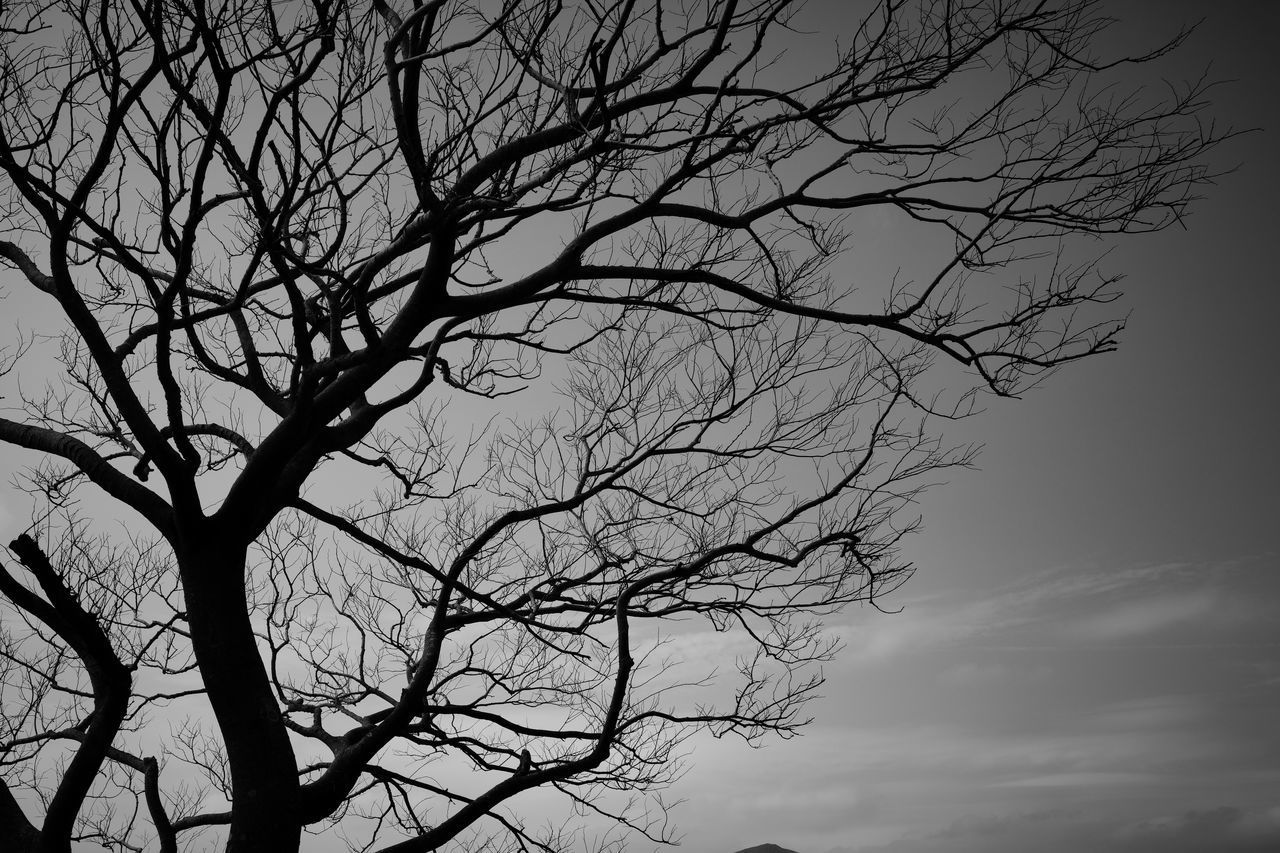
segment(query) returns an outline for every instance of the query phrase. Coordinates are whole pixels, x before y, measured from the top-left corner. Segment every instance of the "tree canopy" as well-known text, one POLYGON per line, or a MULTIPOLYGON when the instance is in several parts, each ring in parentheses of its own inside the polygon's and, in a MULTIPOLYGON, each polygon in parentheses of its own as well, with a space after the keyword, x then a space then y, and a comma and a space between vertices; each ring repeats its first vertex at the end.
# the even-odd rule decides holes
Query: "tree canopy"
POLYGON ((520 817, 514 798, 537 787, 658 841, 669 832, 657 794, 676 772, 690 731, 756 738, 795 733, 836 643, 821 617, 892 591, 911 573, 897 546, 919 523, 912 501, 944 469, 970 463, 973 448, 947 443, 942 424, 972 414, 978 394, 1016 395, 1059 366, 1115 347, 1117 278, 1097 265, 1099 237, 1176 224, 1211 173, 1207 154, 1225 136, 1204 119, 1205 84, 1140 86, 1125 75, 1181 41, 1124 59, 1100 48, 1108 19, 1091 0, 883 0, 807 10, 793 0, 298 0, 58 0, 3 5, 0 19, 0 284, 12 330, 0 355, 0 435, 33 519, 0 562, 0 830, 14 851, 69 851, 77 841, 122 849, 297 851, 304 829, 361 849, 426 852, 448 843, 559 851, 570 836, 520 817), (695 673, 680 638, 701 629, 738 632, 751 648, 730 672, 695 673))

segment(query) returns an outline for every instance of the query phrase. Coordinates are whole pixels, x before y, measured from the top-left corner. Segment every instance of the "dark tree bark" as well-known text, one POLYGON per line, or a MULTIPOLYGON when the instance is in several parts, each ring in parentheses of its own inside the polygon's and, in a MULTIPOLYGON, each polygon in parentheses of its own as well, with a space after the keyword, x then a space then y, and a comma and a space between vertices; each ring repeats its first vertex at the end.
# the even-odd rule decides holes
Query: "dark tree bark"
POLYGON ((246 597, 246 548, 235 531, 221 536, 206 529, 177 551, 187 609, 191 645, 207 696, 226 750, 235 798, 226 850, 233 851, 297 849, 301 830, 297 763, 283 723, 283 717, 257 646, 246 597))

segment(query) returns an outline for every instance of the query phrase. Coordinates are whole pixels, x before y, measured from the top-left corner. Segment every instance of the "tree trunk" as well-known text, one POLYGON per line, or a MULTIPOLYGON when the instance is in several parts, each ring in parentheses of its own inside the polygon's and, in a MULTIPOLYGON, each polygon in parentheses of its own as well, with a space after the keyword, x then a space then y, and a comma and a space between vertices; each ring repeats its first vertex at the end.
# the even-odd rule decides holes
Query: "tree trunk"
POLYGON ((14 853, 29 853, 36 850, 40 840, 39 833, 27 818, 6 784, 0 778, 0 839, 3 839, 4 850, 14 853))
POLYGON ((179 556, 192 641, 199 668, 226 747, 232 781, 232 815, 227 853, 296 853, 300 844, 299 789, 296 761, 278 705, 253 634, 245 597, 245 546, 214 536, 203 536, 179 556))

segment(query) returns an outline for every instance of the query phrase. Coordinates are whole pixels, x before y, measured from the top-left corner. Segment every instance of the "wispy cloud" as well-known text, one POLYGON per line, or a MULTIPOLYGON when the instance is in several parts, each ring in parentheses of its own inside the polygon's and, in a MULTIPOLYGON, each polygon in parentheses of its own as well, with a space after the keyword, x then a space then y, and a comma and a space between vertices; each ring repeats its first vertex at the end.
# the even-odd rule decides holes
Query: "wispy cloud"
POLYGON ((971 815, 958 819, 941 830, 871 846, 839 848, 828 853, 1021 853, 1030 849, 1043 853, 1075 853, 1082 850, 1098 853, 1258 853, 1280 849, 1280 808, 1248 810, 1233 806, 1218 806, 1128 821, 1113 818, 1101 819, 1073 810, 1046 810, 1000 815, 971 815))
POLYGON ((958 644, 1086 646, 1125 644, 1137 640, 1166 640, 1175 646, 1209 640, 1206 633, 1261 615, 1267 611, 1234 589, 1235 576, 1257 565, 1204 565, 1173 563, 1109 569, 1060 568, 1034 574, 1000 586, 904 599, 899 613, 884 615, 868 608, 848 611, 845 624, 834 628, 849 647, 845 659, 852 664, 880 664, 905 653, 938 651, 958 644))

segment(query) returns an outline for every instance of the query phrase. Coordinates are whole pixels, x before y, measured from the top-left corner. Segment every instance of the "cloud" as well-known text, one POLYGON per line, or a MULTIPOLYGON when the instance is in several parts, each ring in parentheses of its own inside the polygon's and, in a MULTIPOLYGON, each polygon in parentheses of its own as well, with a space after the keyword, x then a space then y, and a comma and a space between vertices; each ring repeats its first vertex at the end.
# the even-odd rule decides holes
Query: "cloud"
POLYGON ((901 838, 885 844, 842 849, 837 853, 1022 853, 1031 849, 1041 853, 1077 853, 1083 849, 1095 853, 1260 853, 1280 849, 1280 808, 1252 812, 1233 806, 1220 806, 1187 810, 1174 815, 1153 817, 1131 822, 1099 819, 1073 810, 1045 810, 1009 815, 980 815, 961 817, 940 831, 914 837, 901 838))
POLYGON ((1095 614, 1079 619, 1068 627, 1068 636, 1076 641, 1110 643, 1155 634, 1203 620, 1218 609, 1219 597, 1214 590, 1202 589, 1193 591, 1149 596, 1137 601, 1124 602, 1095 614))
POLYGON ((1249 812, 1233 806, 1219 806, 1210 809, 1187 810, 1175 815, 1145 819, 1122 829, 1117 835, 1117 840, 1137 850, 1166 850, 1172 853, 1183 850, 1254 851, 1280 849, 1280 806, 1262 812, 1249 812))
POLYGON ((1002 783, 998 783, 996 787, 1049 788, 1081 788, 1094 790, 1105 787, 1110 789, 1126 786, 1159 784, 1162 777, 1155 774, 1107 771, 1076 771, 1054 773, 1020 778, 1002 783))
POLYGON ((979 662, 965 661, 948 667, 940 676, 940 681, 946 684, 968 687, 977 687, 988 688, 1003 683, 1044 683, 1052 676, 1052 668, 1046 664, 1040 663, 1017 665, 1006 663, 979 662))
POLYGON ((947 648, 981 637, 992 636, 1025 623, 1034 617, 1033 611, 1010 603, 1008 593, 997 591, 968 601, 938 596, 919 598, 904 603, 900 612, 886 614, 870 609, 847 610, 845 615, 853 621, 831 628, 847 646, 840 660, 849 665, 882 664, 896 659, 904 654, 947 648))
POLYGON ((1178 728, 1197 723, 1211 711, 1204 697, 1193 695, 1155 695, 1146 697, 1121 701, 1102 706, 1089 713, 1084 720, 1090 730, 1148 732, 1178 728))
MULTIPOLYGON (((1191 645, 1234 630, 1270 610, 1236 587, 1258 574, 1256 565, 1167 563, 1088 570, 1066 566, 1026 575, 1016 581, 985 589, 973 588, 906 599, 900 603, 901 612, 886 615, 865 608, 846 611, 847 623, 833 627, 848 645, 842 661, 851 666, 881 665, 911 654, 947 651, 961 645, 992 647, 1091 647, 1129 644, 1142 639, 1166 641, 1176 645, 1191 645)), ((1270 600, 1277 592, 1271 585, 1260 593, 1270 600)), ((979 679, 997 673, 967 673, 979 679)))

